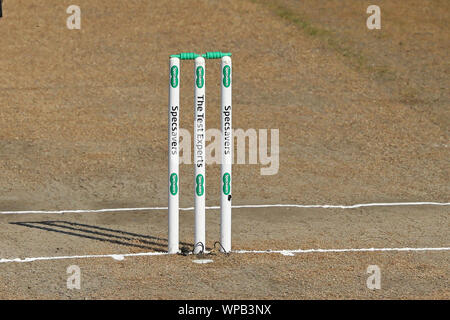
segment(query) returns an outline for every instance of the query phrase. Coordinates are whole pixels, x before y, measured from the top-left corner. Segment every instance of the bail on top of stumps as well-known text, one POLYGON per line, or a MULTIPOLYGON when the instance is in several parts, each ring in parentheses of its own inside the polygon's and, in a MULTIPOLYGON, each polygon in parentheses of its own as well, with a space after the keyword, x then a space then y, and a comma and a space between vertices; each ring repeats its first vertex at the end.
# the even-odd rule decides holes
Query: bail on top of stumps
POLYGON ((206 246, 206 223, 205 218, 206 178, 206 154, 205 150, 206 128, 206 107, 205 82, 206 64, 205 59, 221 59, 221 174, 220 179, 221 191, 220 208, 221 214, 220 241, 220 251, 227 253, 231 252, 231 178, 233 143, 232 134, 232 70, 231 53, 215 52, 207 52, 203 54, 190 53, 171 54, 169 66, 169 81, 168 164, 168 253, 179 253, 179 140, 180 106, 180 60, 194 60, 194 139, 195 143, 194 162, 194 214, 195 218, 194 247, 193 252, 196 254, 205 252, 206 246))

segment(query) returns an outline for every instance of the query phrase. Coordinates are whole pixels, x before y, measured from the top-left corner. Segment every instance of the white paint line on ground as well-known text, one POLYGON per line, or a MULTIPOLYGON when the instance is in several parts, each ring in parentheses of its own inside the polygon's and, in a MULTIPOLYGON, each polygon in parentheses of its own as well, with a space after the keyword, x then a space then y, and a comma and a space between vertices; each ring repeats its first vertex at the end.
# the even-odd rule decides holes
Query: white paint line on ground
MULTIPOLYGON (((450 206, 450 202, 396 202, 394 203, 368 203, 348 205, 327 205, 329 204, 320 205, 284 204, 272 204, 250 205, 236 205, 232 206, 233 209, 246 208, 270 208, 275 207, 298 208, 314 208, 337 209, 352 209, 366 207, 376 207, 399 206, 418 206, 422 205, 443 206, 450 206)), ((153 210, 167 210, 167 207, 142 207, 138 208, 119 208, 99 209, 89 210, 91 209, 69 210, 55 210, 51 211, 41 210, 17 211, 0 211, 0 215, 9 215, 32 214, 55 214, 78 213, 95 213, 118 212, 148 211, 153 210)), ((190 211, 194 210, 194 207, 185 207, 178 210, 183 211, 190 211)), ((208 210, 213 210, 220 209, 220 206, 210 206, 205 208, 208 210)))
POLYGON ((286 256, 295 256, 295 254, 291 252, 287 251, 283 251, 279 253, 286 256))
POLYGON ((233 251, 234 253, 247 254, 261 254, 265 253, 267 254, 272 253, 276 253, 288 256, 292 256, 298 253, 332 253, 355 252, 387 252, 391 251, 395 252, 414 251, 449 251, 450 247, 423 248, 415 248, 405 247, 403 248, 358 248, 336 249, 308 249, 286 250, 239 250, 233 251))
POLYGON ((101 258, 112 258, 119 261, 124 260, 125 257, 149 256, 167 255, 169 253, 163 252, 147 252, 143 253, 121 254, 116 254, 94 255, 86 255, 64 256, 42 257, 19 258, 7 259, 0 259, 0 263, 5 263, 16 262, 21 263, 38 261, 55 260, 78 259, 101 258))
POLYGON ((192 261, 193 263, 202 264, 212 263, 214 261, 210 259, 197 259, 199 260, 194 260, 192 261))
MULTIPOLYGON (((292 256, 296 254, 317 253, 335 253, 358 252, 425 252, 429 251, 433 252, 442 251, 450 251, 450 247, 442 247, 418 248, 405 247, 401 248, 358 248, 336 249, 308 249, 286 250, 238 250, 232 251, 232 253, 239 254, 281 254, 287 256, 292 256)), ((26 258, 0 259, 0 263, 9 263, 13 262, 22 263, 38 261, 63 260, 68 259, 77 259, 100 258, 112 258, 119 261, 124 260, 125 257, 154 256, 170 255, 165 252, 146 252, 144 253, 116 254, 92 255, 59 256, 49 257, 36 257, 26 258)))

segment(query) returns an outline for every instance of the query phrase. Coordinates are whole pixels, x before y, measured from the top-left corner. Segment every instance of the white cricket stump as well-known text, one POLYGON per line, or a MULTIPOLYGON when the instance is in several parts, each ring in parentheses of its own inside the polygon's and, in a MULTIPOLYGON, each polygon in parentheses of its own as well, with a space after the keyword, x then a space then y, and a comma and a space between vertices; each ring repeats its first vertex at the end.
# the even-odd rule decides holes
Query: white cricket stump
POLYGON ((168 127, 168 201, 168 253, 175 254, 179 252, 179 131, 180 107, 179 103, 180 93, 180 58, 170 58, 169 94, 168 127))
POLYGON ((203 252, 206 246, 206 223, 205 218, 206 176, 205 172, 206 160, 205 144, 206 134, 206 127, 205 123, 206 117, 205 84, 205 59, 202 57, 196 57, 194 65, 194 138, 194 211, 195 219, 194 248, 194 253, 197 254, 203 252))
POLYGON ((224 252, 231 252, 231 213, 232 169, 233 140, 232 133, 232 64, 231 57, 227 56, 222 57, 221 72, 221 130, 222 134, 221 141, 222 156, 221 175, 221 200, 220 204, 221 208, 221 224, 220 241, 222 246, 221 251, 224 252))

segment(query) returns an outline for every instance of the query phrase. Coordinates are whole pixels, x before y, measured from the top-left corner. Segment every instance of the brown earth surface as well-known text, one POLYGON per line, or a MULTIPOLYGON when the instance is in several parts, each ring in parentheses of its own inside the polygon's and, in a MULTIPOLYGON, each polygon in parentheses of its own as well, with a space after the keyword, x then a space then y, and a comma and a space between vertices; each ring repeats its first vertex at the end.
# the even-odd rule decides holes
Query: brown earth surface
MULTIPOLYGON (((81 258, 20 263, 0 263, 0 298, 87 299, 307 299, 449 299, 450 256, 447 251, 423 251, 419 252, 372 252, 304 253, 287 256, 277 253, 232 253, 228 256, 221 254, 207 255, 214 262, 207 264, 192 263, 200 257, 171 255, 140 257, 126 257, 121 262, 110 258, 81 258), (80 266, 81 273, 81 290, 68 290, 66 284, 68 276, 66 269, 72 265, 80 266), (381 290, 369 290, 366 285, 368 265, 377 265, 381 272, 381 290)), ((421 208, 371 208, 346 211, 329 209, 234 209, 234 249, 247 250, 318 248, 337 248, 434 247, 449 243, 448 228, 448 209, 427 207, 421 208)), ((165 251, 167 246, 166 224, 167 214, 164 210, 159 212, 49 215, 31 216, 1 216, 1 257, 6 258, 47 257, 82 255, 117 254, 165 251)), ((220 214, 217 209, 207 214, 207 243, 212 245, 218 237, 220 214)), ((182 243, 193 243, 193 215, 186 213, 181 215, 180 228, 182 243)))
MULTIPOLYGON (((0 89, 0 210, 40 210, 167 206, 167 55, 182 52, 228 51, 233 53, 233 128, 280 129, 280 168, 277 175, 260 176, 261 165, 233 165, 233 204, 301 203, 306 204, 347 204, 373 202, 425 201, 450 202, 450 148, 449 40, 450 1, 381 2, 382 30, 368 30, 366 24, 368 1, 258 0, 128 1, 78 0, 82 13, 82 30, 67 30, 67 3, 55 0, 40 2, 4 0, 1 20, 0 89)), ((214 264, 194 265, 191 257, 171 256, 128 258, 123 261, 103 259, 83 259, 0 264, 0 298, 434 298, 449 298, 449 251, 432 252, 300 254, 293 257, 276 254, 238 254, 213 256, 214 264), (76 292, 65 289, 66 269, 69 264, 79 264, 84 275, 83 290, 76 292), (365 287, 367 265, 378 264, 384 274, 382 290, 370 291, 365 287), (200 276, 201 281, 193 281, 192 273, 200 276)), ((234 209, 233 248, 250 250, 314 248, 412 247, 450 247, 449 206, 341 210, 319 209, 234 209)), ((167 231, 165 211, 135 213, 44 215, 0 215, 0 258, 121 253, 165 250, 167 231), (85 227, 73 223, 137 234, 139 246, 82 237, 74 229, 85 227), (28 224, 59 220, 72 228, 71 234, 33 227, 28 224), (158 245, 141 244, 156 236, 158 245)), ((207 61, 207 128, 219 128, 219 62, 207 61)), ((193 116, 192 62, 181 63, 181 126, 192 132, 193 116)), ((193 166, 181 165, 180 206, 193 206, 193 166)), ((207 205, 218 205, 220 166, 212 165, 207 168, 207 205)), ((218 239, 218 212, 208 211, 208 246, 218 239)), ((182 212, 182 241, 192 243, 192 212, 182 212)))

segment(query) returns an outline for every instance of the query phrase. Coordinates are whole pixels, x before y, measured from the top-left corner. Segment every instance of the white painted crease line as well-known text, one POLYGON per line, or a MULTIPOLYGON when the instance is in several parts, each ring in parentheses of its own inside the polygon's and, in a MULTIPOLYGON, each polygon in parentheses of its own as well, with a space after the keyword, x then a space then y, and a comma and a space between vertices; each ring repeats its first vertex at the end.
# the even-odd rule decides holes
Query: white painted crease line
POLYGON ((5 263, 16 262, 20 263, 37 261, 54 260, 78 259, 99 258, 112 258, 116 260, 122 260, 126 257, 147 256, 151 256, 166 255, 169 253, 163 252, 145 252, 143 253, 121 254, 115 254, 93 255, 86 255, 64 256, 42 257, 19 258, 7 259, 0 259, 0 263, 5 263))
MULTIPOLYGON (((357 248, 335 249, 306 249, 284 250, 233 250, 232 253, 239 254, 281 254, 287 256, 292 256, 299 253, 301 254, 310 253, 335 253, 358 252, 407 252, 430 251, 450 251, 450 247, 428 247, 418 248, 405 247, 401 248, 357 248)), ((0 263, 9 263, 13 262, 22 263, 38 261, 49 261, 56 260, 77 259, 100 258, 112 258, 119 261, 124 260, 125 257, 154 256, 170 255, 166 252, 144 252, 142 253, 116 254, 90 255, 60 256, 46 257, 13 258, 11 259, 6 258, 0 259, 0 263)))
POLYGON ((308 249, 286 250, 237 250, 232 252, 237 253, 257 254, 268 253, 277 253, 285 255, 293 255, 296 253, 330 253, 353 252, 387 252, 392 251, 396 252, 409 251, 449 251, 450 247, 422 248, 417 248, 406 247, 402 248, 357 248, 335 249, 308 249))
MULTIPOLYGON (((337 209, 352 209, 364 207, 375 207, 398 206, 418 206, 422 205, 445 206, 450 206, 450 202, 396 202, 392 203, 368 203, 348 205, 331 205, 327 204, 321 205, 283 204, 239 205, 234 205, 231 207, 235 209, 244 208, 273 208, 277 207, 296 208, 314 208, 337 209)), ((99 209, 89 210, 91 209, 69 210, 39 210, 17 211, 0 211, 0 215, 39 214, 54 214, 77 213, 93 213, 116 212, 150 211, 151 210, 167 210, 167 207, 141 207, 139 208, 121 208, 99 209)), ((194 207, 185 207, 178 210, 183 211, 190 211, 194 210, 194 207)), ((213 210, 220 209, 220 206, 210 206, 205 208, 208 210, 213 210)))
POLYGON ((426 205, 449 206, 450 203, 432 202, 396 202, 394 203, 370 203, 347 205, 327 205, 329 204, 321 205, 312 205, 290 204, 279 204, 257 205, 237 205, 232 208, 253 208, 274 207, 285 207, 308 208, 328 208, 347 209, 351 209, 365 207, 393 206, 411 206, 426 205))
MULTIPOLYGON (((77 213, 92 213, 115 212, 128 212, 137 211, 160 210, 167 210, 167 207, 143 207, 139 208, 121 208, 99 209, 90 210, 92 209, 69 210, 39 210, 17 211, 0 211, 0 214, 4 215, 19 214, 54 214, 77 213)), ((180 210, 184 210, 181 207, 180 210)))

